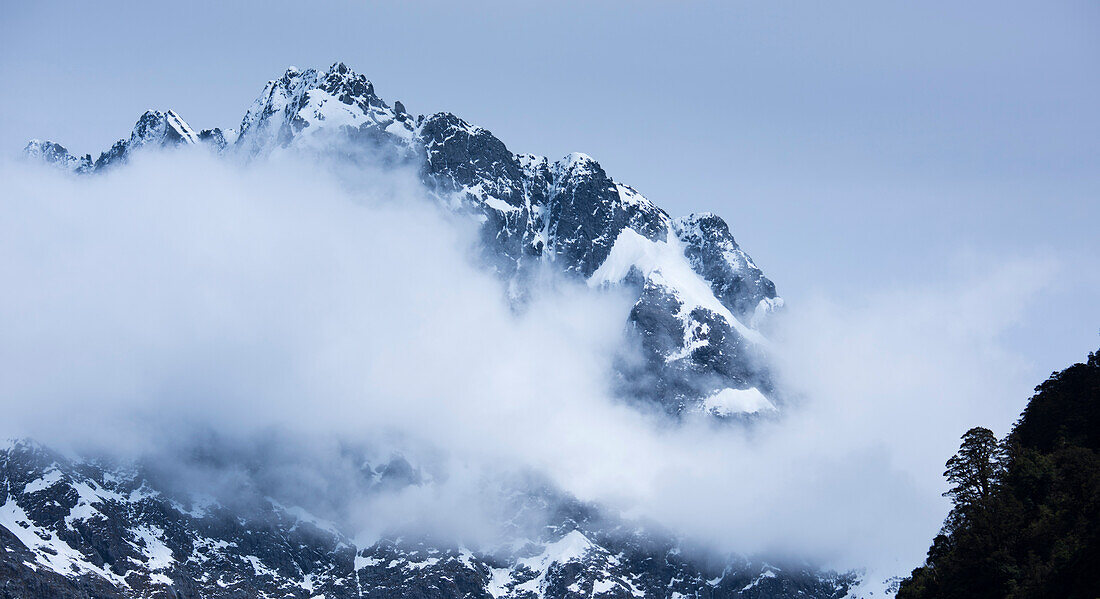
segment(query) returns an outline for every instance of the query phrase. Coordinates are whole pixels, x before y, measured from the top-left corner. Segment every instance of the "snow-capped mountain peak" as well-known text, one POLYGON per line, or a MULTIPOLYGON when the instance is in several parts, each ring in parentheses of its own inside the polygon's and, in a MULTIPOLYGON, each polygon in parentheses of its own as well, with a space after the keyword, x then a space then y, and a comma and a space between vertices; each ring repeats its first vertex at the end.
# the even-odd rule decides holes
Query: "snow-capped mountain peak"
POLYGON ((174 143, 192 145, 199 143, 199 135, 174 111, 169 109, 165 112, 150 110, 145 112, 136 123, 130 138, 130 145, 131 149, 151 144, 166 145, 174 143))
POLYGON ((413 118, 398 101, 391 105, 379 97, 372 82, 339 61, 324 71, 292 67, 266 84, 235 130, 194 130, 175 112, 148 111, 140 117, 129 139, 121 140, 96 160, 72 158, 60 145, 33 140, 25 153, 76 172, 96 172, 125 162, 130 152, 146 148, 204 143, 216 152, 257 160, 275 151, 325 153, 345 158, 362 149, 363 159, 389 166, 401 164, 419 169, 423 183, 445 208, 466 214, 480 223, 485 264, 509 281, 509 290, 522 297, 526 279, 538 264, 547 264, 592 286, 623 285, 637 290, 638 300, 627 319, 637 331, 647 359, 645 376, 626 376, 624 380, 658 381, 624 390, 629 396, 656 402, 672 413, 705 410, 705 399, 725 389, 772 391, 769 377, 759 358, 767 346, 759 329, 769 313, 783 305, 772 283, 734 240, 724 219, 708 212, 675 219, 633 187, 614 180, 593 157, 576 151, 554 162, 544 157, 513 152, 491 132, 446 111, 413 118))
POLYGON ((335 63, 323 74, 313 69, 302 71, 290 66, 281 78, 269 81, 262 92, 246 113, 240 125, 236 148, 252 155, 265 153, 275 148, 289 145, 292 141, 302 144, 320 130, 331 131, 343 128, 377 127, 406 140, 412 138, 413 126, 403 108, 399 111, 388 105, 375 94, 373 84, 364 76, 353 71, 343 63, 335 63))
MULTIPOLYGON (((400 102, 386 103, 368 78, 337 62, 323 72, 292 67, 265 85, 236 128, 194 130, 176 111, 147 111, 130 134, 95 159, 74 157, 58 143, 33 139, 24 150, 29 157, 87 175, 123 166, 132 153, 190 145, 248 161, 277 152, 330 153, 344 158, 363 148, 363 159, 417 169, 422 183, 442 208, 470 218, 480 229, 480 251, 486 267, 507 281, 508 295, 520 303, 535 271, 548 267, 593 290, 613 285, 636 298, 622 322, 641 351, 642 360, 624 360, 615 376, 624 397, 659 408, 674 417, 693 412, 734 419, 767 418, 784 407, 768 376, 765 320, 784 304, 773 284, 735 240, 725 219, 709 212, 674 218, 640 191, 611 177, 594 157, 577 152, 558 159, 513 152, 489 130, 446 112, 413 117, 400 102)), ((360 544, 302 508, 260 496, 258 514, 235 513, 215 501, 161 490, 137 469, 66 460, 39 446, 16 443, 0 449, 0 576, 16 595, 116 599, 136 597, 479 597, 483 599, 685 597, 842 597, 854 583, 854 576, 775 567, 736 557, 699 561, 683 553, 677 541, 605 516, 573 498, 530 494, 523 501, 554 503, 554 522, 506 550, 476 551, 397 536, 360 544)), ((372 490, 432 483, 403 459, 375 468, 364 465, 362 482, 372 490)))

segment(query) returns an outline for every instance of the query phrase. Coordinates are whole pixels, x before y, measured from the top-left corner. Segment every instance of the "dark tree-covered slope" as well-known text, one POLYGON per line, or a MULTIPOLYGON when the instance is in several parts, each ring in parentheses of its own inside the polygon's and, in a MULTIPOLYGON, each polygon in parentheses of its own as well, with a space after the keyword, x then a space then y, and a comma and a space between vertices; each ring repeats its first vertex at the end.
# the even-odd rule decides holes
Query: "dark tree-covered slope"
POLYGON ((985 429, 971 429, 964 438, 962 450, 948 464, 948 476, 955 486, 949 493, 956 503, 939 536, 934 540, 925 564, 901 585, 897 599, 952 598, 1068 598, 1093 599, 1100 596, 1100 352, 1090 354, 1087 361, 1056 373, 1039 386, 1011 433, 1000 443, 990 437, 985 429), (982 493, 982 482, 990 482, 988 493, 982 493))

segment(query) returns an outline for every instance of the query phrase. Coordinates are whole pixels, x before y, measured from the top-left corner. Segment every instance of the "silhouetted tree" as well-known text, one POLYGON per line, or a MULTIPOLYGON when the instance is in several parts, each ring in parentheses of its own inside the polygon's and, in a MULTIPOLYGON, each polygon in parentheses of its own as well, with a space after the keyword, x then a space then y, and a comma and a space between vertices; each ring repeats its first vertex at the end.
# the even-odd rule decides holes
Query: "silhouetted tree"
POLYGON ((1004 471, 1005 453, 1003 446, 989 429, 982 427, 976 427, 967 431, 962 437, 962 442, 958 453, 947 461, 944 475, 953 487, 943 494, 953 499, 955 513, 964 519, 969 518, 977 511, 988 509, 995 487, 1002 479, 1004 471))

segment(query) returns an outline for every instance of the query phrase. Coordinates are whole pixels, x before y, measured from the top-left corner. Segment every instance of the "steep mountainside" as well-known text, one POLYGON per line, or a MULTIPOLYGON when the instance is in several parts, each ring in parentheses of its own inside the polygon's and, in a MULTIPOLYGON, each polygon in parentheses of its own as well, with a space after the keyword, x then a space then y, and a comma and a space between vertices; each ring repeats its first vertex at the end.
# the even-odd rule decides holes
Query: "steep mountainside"
POLYGON ((593 285, 628 285, 639 297, 629 317, 643 349, 643 363, 623 362, 623 394, 654 402, 670 413, 707 410, 724 415, 775 409, 768 397, 774 392, 763 359, 767 342, 759 331, 768 314, 784 304, 774 286, 735 241, 725 221, 713 214, 696 214, 675 220, 636 190, 611 178, 594 159, 578 152, 553 162, 543 157, 514 153, 490 132, 447 112, 413 117, 399 101, 390 105, 378 97, 371 82, 340 63, 325 71, 289 69, 282 77, 268 83, 235 130, 208 129, 197 133, 173 111, 144 113, 131 134, 95 159, 74 157, 59 144, 34 140, 26 146, 26 154, 78 173, 95 173, 124 163, 131 154, 145 149, 204 144, 216 152, 252 160, 274 152, 309 150, 341 157, 360 156, 382 165, 412 164, 442 205, 480 221, 485 262, 509 282, 516 297, 524 295, 527 281, 537 267, 545 264, 593 285), (738 392, 758 399, 749 403, 723 400, 738 392))

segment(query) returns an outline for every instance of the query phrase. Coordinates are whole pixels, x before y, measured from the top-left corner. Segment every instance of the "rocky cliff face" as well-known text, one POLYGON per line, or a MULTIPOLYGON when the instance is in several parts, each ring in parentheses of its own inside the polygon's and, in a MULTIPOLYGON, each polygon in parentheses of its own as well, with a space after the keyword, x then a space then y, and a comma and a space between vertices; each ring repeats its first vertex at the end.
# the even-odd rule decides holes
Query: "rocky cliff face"
POLYGON ((78 173, 94 173, 123 164, 132 153, 148 149, 203 144, 215 152, 255 160, 273 152, 305 149, 344 157, 365 148, 367 159, 386 165, 404 164, 418 168, 424 183, 445 207, 480 221, 485 263, 511 282, 516 296, 523 295, 527 278, 544 264, 594 286, 623 284, 635 290, 639 298, 628 318, 644 352, 641 364, 624 365, 623 390, 627 396, 652 402, 672 414, 706 409, 707 399, 729 390, 757 389, 765 395, 773 393, 766 366, 766 341, 758 330, 771 312, 783 306, 774 286, 735 241, 724 220, 710 213, 674 219, 635 189, 611 178, 593 158, 577 152, 556 161, 528 154, 515 154, 490 132, 449 113, 413 117, 400 102, 385 103, 366 78, 339 62, 325 71, 289 69, 278 79, 269 81, 235 130, 208 129, 198 133, 173 111, 145 113, 128 139, 121 140, 97 159, 72 157, 65 148, 53 142, 31 141, 26 154, 78 173))

